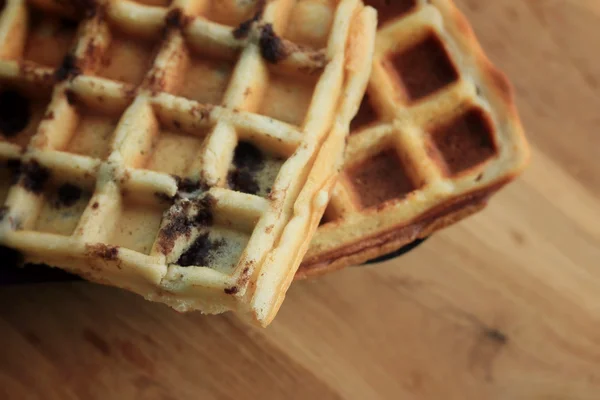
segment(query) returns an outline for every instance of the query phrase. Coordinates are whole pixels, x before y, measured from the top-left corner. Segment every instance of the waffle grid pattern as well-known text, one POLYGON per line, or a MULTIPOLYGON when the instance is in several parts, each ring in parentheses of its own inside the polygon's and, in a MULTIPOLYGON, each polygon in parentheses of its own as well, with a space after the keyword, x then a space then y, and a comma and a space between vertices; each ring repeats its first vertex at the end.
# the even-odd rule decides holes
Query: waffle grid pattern
POLYGON ((2 189, 4 205, 0 242, 23 252, 29 261, 39 261, 75 272, 90 280, 123 287, 181 310, 198 309, 211 314, 235 309, 266 325, 274 316, 305 250, 326 204, 340 160, 330 156, 341 152, 350 121, 356 112, 368 78, 376 14, 356 0, 331 1, 316 14, 330 20, 327 32, 302 31, 302 18, 312 15, 314 10, 304 10, 292 0, 250 2, 236 14, 230 12, 231 1, 107 1, 84 11, 57 1, 7 0, 0 19, 0 79, 3 83, 3 101, 27 99, 30 103, 25 130, 19 121, 0 143, 0 153, 5 175, 19 183, 2 189), (85 17, 80 24, 69 21, 83 12, 85 17), (274 32, 286 32, 281 40, 274 32), (13 174, 18 163, 20 174, 13 174))
POLYGON ((379 23, 373 69, 366 97, 355 120, 346 150, 344 169, 336 186, 322 222, 298 273, 299 278, 314 275, 351 265, 356 265, 395 250, 481 208, 479 202, 516 176, 524 167, 528 158, 528 150, 506 78, 493 67, 482 52, 467 22, 451 2, 447 0, 386 2, 373 0, 365 3, 379 9, 379 23), (450 220, 443 220, 446 214, 454 214, 450 220))

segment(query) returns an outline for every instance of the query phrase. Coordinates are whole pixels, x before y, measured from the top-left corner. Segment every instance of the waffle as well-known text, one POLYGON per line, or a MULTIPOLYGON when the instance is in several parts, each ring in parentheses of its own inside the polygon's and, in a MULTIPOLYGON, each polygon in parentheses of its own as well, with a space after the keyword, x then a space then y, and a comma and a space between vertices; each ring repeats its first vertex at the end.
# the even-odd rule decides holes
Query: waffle
POLYGON ((517 176, 527 164, 529 153, 515 106, 511 87, 505 76, 494 67, 483 53, 466 19, 449 0, 371 0, 364 3, 378 8, 379 22, 373 68, 368 89, 358 114, 352 123, 343 171, 336 185, 325 215, 297 274, 299 279, 358 264, 394 251, 406 244, 456 222, 482 209, 491 195, 517 176))
POLYGON ((358 0, 320 1, 178 0, 112 1, 5 0, 0 18, 0 200, 4 205, 1 211, 0 244, 22 252, 26 262, 52 264, 89 280, 126 289, 179 310, 217 313, 232 310, 265 326, 274 318, 327 204, 343 155, 344 142, 368 83, 376 29, 376 12, 358 0))

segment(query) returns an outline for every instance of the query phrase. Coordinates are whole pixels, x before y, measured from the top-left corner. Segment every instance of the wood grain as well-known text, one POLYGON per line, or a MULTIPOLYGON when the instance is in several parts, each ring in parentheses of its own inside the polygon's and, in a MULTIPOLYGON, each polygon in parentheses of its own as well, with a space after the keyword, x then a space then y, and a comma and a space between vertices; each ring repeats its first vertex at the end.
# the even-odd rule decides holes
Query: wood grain
POLYGON ((268 330, 258 330, 230 316, 181 315, 119 290, 82 283, 37 285, 0 289, 0 399, 189 399, 207 398, 490 399, 597 399, 600 395, 600 144, 600 55, 600 3, 590 0, 508 0, 498 1, 458 0, 492 59, 511 77, 516 89, 520 111, 533 148, 532 165, 523 177, 500 194, 483 213, 441 233, 414 252, 402 258, 369 268, 353 268, 316 280, 294 284, 277 319, 268 330))

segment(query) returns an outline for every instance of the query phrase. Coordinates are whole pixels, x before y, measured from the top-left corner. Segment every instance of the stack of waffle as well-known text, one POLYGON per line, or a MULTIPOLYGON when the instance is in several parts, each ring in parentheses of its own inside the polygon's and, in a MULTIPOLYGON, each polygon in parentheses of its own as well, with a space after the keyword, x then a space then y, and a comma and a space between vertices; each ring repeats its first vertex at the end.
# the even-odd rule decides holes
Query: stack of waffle
POLYGON ((26 261, 56 266, 92 281, 124 288, 177 309, 216 313, 233 310, 265 326, 274 319, 292 279, 321 273, 375 258, 481 209, 490 195, 517 175, 526 163, 527 151, 507 81, 485 58, 466 22, 449 0, 423 1, 293 0, 4 0, 0 18, 0 244, 22 252, 26 261))

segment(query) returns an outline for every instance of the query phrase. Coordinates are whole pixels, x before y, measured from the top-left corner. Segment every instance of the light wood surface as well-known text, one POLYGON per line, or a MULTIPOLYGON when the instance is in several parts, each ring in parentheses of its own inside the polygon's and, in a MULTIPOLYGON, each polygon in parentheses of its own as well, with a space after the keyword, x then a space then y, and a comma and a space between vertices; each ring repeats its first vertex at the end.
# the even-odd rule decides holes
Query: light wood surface
POLYGON ((414 252, 398 260, 367 268, 353 268, 316 280, 294 284, 277 319, 268 330, 257 330, 229 316, 182 315, 119 290, 81 283, 0 288, 0 399, 117 399, 284 398, 313 399, 600 399, 600 88, 600 2, 593 0, 458 0, 492 59, 511 77, 516 89, 520 110, 533 150, 531 167, 521 179, 496 196, 485 212, 441 233, 414 252))

